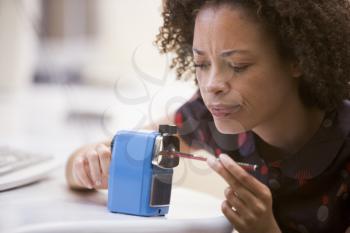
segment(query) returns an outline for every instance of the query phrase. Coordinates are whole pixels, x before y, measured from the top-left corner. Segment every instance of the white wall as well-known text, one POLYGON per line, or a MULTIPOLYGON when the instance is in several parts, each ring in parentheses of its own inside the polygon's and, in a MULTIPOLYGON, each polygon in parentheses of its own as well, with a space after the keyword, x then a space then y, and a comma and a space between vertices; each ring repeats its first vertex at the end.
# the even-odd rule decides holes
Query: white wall
POLYGON ((36 55, 36 44, 34 26, 37 21, 38 11, 38 7, 39 5, 37 0, 1 0, 0 3, 0 91, 11 91, 20 89, 26 86, 30 81, 34 67, 36 55))
POLYGON ((97 11, 97 34, 95 40, 86 40, 66 41, 58 43, 54 41, 43 44, 37 50, 39 28, 38 21, 40 0, 0 0, 0 90, 10 90, 27 85, 32 77, 33 71, 37 66, 55 72, 55 68, 60 67, 61 62, 66 67, 82 67, 83 76, 88 82, 102 84, 106 86, 113 85, 117 79, 121 78, 126 82, 134 82, 133 77, 137 79, 141 72, 145 73, 154 79, 174 78, 174 73, 168 71, 169 59, 165 56, 161 56, 153 43, 162 21, 161 16, 161 0, 95 0, 97 11), (137 72, 134 64, 139 69, 137 72))
POLYGON ((135 60, 139 68, 155 77, 161 77, 167 64, 165 56, 160 56, 157 49, 152 45, 156 35, 162 22, 161 17, 161 0, 146 0, 142 1, 138 0, 102 0, 98 2, 99 32, 95 50, 96 52, 85 69, 85 74, 91 78, 109 79, 106 82, 113 82, 116 77, 133 75, 135 71, 132 65, 132 57, 136 51, 135 60))

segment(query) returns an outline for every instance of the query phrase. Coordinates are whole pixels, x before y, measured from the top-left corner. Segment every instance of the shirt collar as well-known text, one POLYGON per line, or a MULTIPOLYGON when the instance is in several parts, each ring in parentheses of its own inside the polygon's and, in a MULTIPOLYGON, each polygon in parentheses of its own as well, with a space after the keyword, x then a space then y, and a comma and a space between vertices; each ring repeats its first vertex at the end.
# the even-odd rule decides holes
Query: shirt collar
MULTIPOLYGON (((296 179, 311 179, 318 176, 328 168, 337 157, 345 140, 349 134, 350 128, 350 101, 344 101, 342 105, 337 110, 327 113, 323 121, 321 126, 316 133, 306 145, 297 153, 286 157, 281 156, 281 160, 267 164, 271 167, 276 167, 280 169, 282 174, 288 177, 296 179)), ((252 131, 245 133, 245 136, 239 136, 246 138, 239 149, 240 154, 250 160, 255 161, 261 166, 261 158, 255 144, 257 137, 252 131)))

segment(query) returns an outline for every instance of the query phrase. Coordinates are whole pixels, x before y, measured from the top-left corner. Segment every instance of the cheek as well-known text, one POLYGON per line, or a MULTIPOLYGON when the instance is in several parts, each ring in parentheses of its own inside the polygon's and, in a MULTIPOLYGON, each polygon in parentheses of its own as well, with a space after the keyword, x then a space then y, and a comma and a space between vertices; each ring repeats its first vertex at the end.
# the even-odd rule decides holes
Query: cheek
POLYGON ((204 99, 205 102, 206 100, 206 85, 204 80, 202 79, 197 75, 196 76, 197 82, 199 90, 203 99, 204 99))
POLYGON ((197 70, 196 73, 196 78, 198 85, 200 88, 204 85, 204 81, 205 79, 203 78, 203 74, 202 72, 197 70))
POLYGON ((255 77, 254 82, 249 82, 249 86, 243 94, 246 101, 248 101, 248 110, 247 114, 251 117, 246 117, 257 123, 262 120, 271 116, 271 114, 275 114, 282 107, 297 95, 297 89, 294 90, 294 85, 289 81, 292 78, 281 74, 271 73, 267 73, 263 75, 265 76, 255 77))

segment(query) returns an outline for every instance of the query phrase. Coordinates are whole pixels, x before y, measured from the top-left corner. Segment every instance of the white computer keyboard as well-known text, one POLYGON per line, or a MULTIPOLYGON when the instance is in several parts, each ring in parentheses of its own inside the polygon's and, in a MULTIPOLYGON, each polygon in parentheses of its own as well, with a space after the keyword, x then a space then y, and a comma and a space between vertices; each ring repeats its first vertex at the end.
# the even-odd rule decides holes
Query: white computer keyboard
POLYGON ((57 167, 57 163, 53 156, 34 153, 30 153, 26 151, 21 150, 4 146, 0 146, 0 191, 2 191, 21 186, 34 182, 47 176, 48 173, 55 167, 57 167))
POLYGON ((53 159, 52 158, 52 156, 34 154, 16 149, 11 148, 7 147, 0 147, 0 176, 14 172, 32 165, 35 165, 42 162, 53 159))

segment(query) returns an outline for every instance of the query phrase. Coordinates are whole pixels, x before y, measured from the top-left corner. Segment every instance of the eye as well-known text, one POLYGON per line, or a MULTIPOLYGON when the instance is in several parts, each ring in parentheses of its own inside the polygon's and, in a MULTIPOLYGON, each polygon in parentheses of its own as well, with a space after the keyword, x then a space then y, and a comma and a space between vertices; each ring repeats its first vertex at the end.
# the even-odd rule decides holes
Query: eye
POLYGON ((208 63, 194 63, 194 67, 197 69, 207 69, 208 68, 210 64, 208 63))
POLYGON ((232 68, 235 73, 241 73, 245 71, 250 65, 246 64, 242 65, 232 64, 228 65, 232 68))

